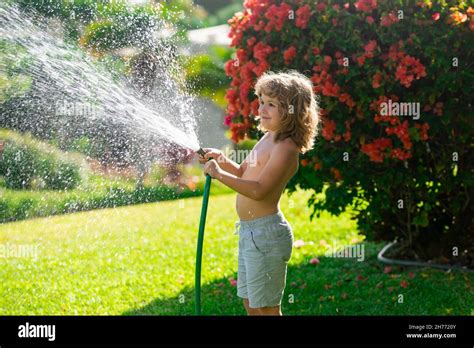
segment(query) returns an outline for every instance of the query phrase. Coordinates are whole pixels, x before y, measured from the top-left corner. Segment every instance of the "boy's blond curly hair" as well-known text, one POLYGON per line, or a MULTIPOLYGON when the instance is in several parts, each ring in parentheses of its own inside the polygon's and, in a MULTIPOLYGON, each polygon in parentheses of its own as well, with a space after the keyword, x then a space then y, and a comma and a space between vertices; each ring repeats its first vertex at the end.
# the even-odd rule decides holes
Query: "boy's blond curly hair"
MULTIPOLYGON (((318 102, 317 97, 314 93, 312 82, 304 75, 295 71, 281 73, 267 72, 258 79, 255 88, 255 92, 259 97, 263 94, 271 98, 276 98, 279 102, 278 108, 282 118, 281 123, 281 127, 276 131, 275 138, 275 142, 289 137, 293 140, 302 154, 313 148, 314 139, 318 133, 318 127, 320 119, 318 102)), ((260 124, 258 130, 266 131, 260 124)))

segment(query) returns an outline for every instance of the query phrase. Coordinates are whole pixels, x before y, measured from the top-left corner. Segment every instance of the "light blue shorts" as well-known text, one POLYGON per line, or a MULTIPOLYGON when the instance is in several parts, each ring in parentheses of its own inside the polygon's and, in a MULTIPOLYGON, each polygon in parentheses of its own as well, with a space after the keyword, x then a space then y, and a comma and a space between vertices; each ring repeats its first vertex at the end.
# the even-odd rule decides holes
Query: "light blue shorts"
POLYGON ((291 257, 294 238, 291 227, 281 212, 252 220, 236 222, 236 232, 239 236, 237 295, 242 298, 249 300, 249 307, 257 308, 281 305, 282 298, 286 283, 287 265, 291 257))

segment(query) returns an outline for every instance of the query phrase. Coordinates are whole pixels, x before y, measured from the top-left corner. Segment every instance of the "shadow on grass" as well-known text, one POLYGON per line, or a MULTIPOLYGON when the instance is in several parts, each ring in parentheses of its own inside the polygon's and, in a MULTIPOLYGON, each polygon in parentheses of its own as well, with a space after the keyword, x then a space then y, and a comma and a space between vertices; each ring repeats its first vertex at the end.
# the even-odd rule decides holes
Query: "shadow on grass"
MULTIPOLYGON (((445 272, 431 269, 392 267, 391 272, 384 272, 386 265, 377 261, 377 254, 384 244, 365 243, 365 260, 359 263, 356 259, 338 258, 319 256, 320 263, 316 265, 308 263, 311 257, 307 256, 301 264, 289 264, 286 289, 282 301, 282 312, 286 315, 441 315, 452 314, 463 315, 467 314, 466 304, 470 302, 467 296, 463 299, 447 304, 451 311, 446 314, 438 301, 445 301, 442 297, 453 299, 455 294, 465 287, 465 275, 458 273, 456 282, 450 284, 446 283, 440 288, 439 282, 448 277, 445 272), (399 295, 404 295, 407 301, 400 303, 399 295)), ((221 278, 203 285, 201 289, 201 301, 202 315, 246 315, 241 299, 237 297, 236 287, 231 285, 228 278, 221 278)), ((169 298, 158 298, 142 307, 126 311, 121 315, 195 315, 195 298, 194 287, 185 287, 177 296, 169 298)), ((236 280, 236 273, 232 276, 236 280)))

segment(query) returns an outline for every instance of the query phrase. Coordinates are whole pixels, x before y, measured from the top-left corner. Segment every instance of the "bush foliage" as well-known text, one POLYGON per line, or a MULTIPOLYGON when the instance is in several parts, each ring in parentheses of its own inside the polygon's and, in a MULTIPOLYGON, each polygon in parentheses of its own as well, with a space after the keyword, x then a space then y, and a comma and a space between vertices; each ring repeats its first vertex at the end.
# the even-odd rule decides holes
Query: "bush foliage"
POLYGON ((321 96, 322 129, 313 150, 302 156, 300 170, 288 185, 292 191, 298 186, 315 192, 309 203, 317 216, 323 209, 338 215, 349 205, 356 206, 359 228, 374 239, 388 240, 399 239, 403 248, 415 257, 457 262, 463 254, 472 265, 474 238, 473 206, 472 143, 473 134, 472 103, 474 73, 472 69, 474 38, 474 9, 464 1, 439 2, 390 0, 326 1, 296 1, 246 0, 242 11, 230 20, 232 45, 236 50, 236 57, 226 62, 226 73, 233 79, 226 96, 229 103, 225 123, 229 126, 234 141, 261 136, 256 129, 258 102, 252 90, 257 78, 268 70, 277 71, 295 68, 313 80, 315 92, 321 96), (316 193, 326 192, 324 200, 316 200, 316 193))
POLYGON ((77 186, 81 181, 84 174, 80 162, 72 156, 66 154, 44 143, 39 142, 28 136, 23 136, 11 131, 2 130, 0 133, 0 141, 1 145, 0 154, 0 175, 4 177, 6 187, 13 189, 22 189, 43 188, 55 190, 71 189, 77 186))

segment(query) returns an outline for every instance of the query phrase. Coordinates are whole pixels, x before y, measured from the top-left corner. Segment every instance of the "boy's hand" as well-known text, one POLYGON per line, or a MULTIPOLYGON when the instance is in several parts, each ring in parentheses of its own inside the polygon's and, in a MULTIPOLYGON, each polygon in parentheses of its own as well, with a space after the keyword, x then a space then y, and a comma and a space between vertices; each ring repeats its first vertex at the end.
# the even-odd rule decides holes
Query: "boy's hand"
POLYGON ((204 166, 204 172, 205 174, 209 174, 212 178, 214 178, 220 174, 221 170, 216 160, 212 159, 212 160, 206 162, 204 166))
POLYGON ((206 153, 205 157, 203 157, 199 156, 199 161, 201 164, 205 164, 209 159, 213 159, 217 161, 222 154, 222 151, 212 148, 203 148, 203 149, 206 153))

